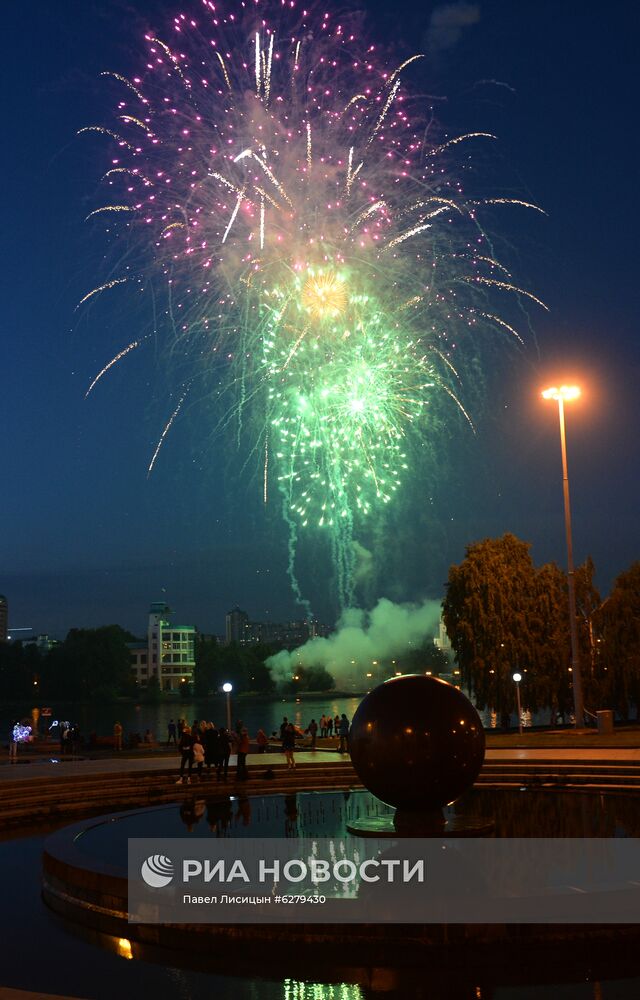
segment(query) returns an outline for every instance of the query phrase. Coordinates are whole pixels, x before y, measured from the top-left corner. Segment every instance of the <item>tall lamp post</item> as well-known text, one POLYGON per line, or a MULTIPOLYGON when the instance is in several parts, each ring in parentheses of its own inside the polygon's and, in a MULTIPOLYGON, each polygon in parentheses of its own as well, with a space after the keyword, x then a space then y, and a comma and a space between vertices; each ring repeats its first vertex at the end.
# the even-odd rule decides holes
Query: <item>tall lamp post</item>
POLYGON ((522 679, 522 675, 518 672, 513 674, 513 680, 516 686, 517 704, 519 734, 523 735, 522 714, 520 692, 520 683, 522 679))
POLYGON ((565 528, 567 552, 570 631, 575 727, 584 725, 584 708, 577 628, 575 588, 575 579, 572 544, 571 519, 564 410, 564 403, 578 398, 581 393, 579 387, 563 385, 559 387, 550 387, 542 392, 542 398, 558 401, 562 461, 565 528))
POLYGON ((226 696, 226 706, 227 726, 227 730, 230 731, 231 729, 231 693, 233 689, 231 683, 226 682, 222 685, 222 689, 226 696))

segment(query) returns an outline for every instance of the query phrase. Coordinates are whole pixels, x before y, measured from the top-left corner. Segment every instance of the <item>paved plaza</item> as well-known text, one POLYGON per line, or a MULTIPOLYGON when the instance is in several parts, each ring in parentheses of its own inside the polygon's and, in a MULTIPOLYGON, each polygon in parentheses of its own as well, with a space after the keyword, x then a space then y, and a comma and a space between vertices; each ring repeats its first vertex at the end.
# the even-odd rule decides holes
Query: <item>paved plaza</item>
MULTIPOLYGON (((180 756, 176 754, 158 753, 154 756, 135 757, 127 756, 96 759, 80 758, 65 760, 54 757, 48 758, 25 756, 12 766, 6 758, 0 766, 0 781, 14 781, 18 778, 26 780, 48 776, 86 776, 123 773, 138 773, 179 769, 180 756)), ((640 763, 640 748, 619 747, 593 748, 568 747, 563 749, 510 747, 502 749, 488 748, 485 757, 486 763, 524 763, 575 762, 604 764, 609 763, 640 763)), ((350 759, 347 755, 342 756, 334 751, 298 751, 295 756, 297 766, 312 764, 330 767, 350 759)), ((271 767, 284 764, 283 752, 250 754, 247 761, 248 766, 271 767)), ((235 767, 236 757, 231 755, 230 766, 235 767)))

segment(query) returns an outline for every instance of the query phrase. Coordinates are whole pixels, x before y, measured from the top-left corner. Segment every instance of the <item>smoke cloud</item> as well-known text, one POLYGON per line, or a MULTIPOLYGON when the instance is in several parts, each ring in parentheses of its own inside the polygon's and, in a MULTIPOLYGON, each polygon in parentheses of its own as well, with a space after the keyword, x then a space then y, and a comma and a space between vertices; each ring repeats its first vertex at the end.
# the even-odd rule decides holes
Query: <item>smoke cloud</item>
POLYGON ((432 12, 426 37, 426 46, 428 54, 432 57, 452 48, 457 44, 464 29, 480 21, 480 8, 478 4, 466 2, 456 2, 437 7, 432 12))
POLYGON ((427 600, 420 604, 396 604, 383 597, 371 611, 354 608, 346 610, 338 621, 336 632, 327 638, 317 637, 294 651, 281 651, 268 659, 267 663, 277 684, 290 682, 298 667, 323 667, 334 677, 337 688, 345 688, 354 681, 361 687, 367 671, 371 670, 372 662, 400 656, 412 649, 419 648, 425 640, 437 634, 441 608, 440 601, 427 600))
POLYGON ((354 582, 357 584, 365 584, 372 580, 374 572, 374 558, 372 552, 367 549, 356 540, 353 543, 354 560, 355 564, 354 571, 354 582))

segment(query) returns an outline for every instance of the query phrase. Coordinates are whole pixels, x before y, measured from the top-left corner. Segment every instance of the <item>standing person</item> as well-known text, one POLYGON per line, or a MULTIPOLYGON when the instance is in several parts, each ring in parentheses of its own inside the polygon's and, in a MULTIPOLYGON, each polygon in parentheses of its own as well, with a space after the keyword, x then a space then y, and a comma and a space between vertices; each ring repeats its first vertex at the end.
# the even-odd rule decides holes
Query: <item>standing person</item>
POLYGON ((193 765, 193 739, 190 727, 186 725, 183 728, 178 748, 180 752, 181 756, 180 772, 176 784, 183 783, 185 768, 188 765, 187 785, 191 783, 191 777, 193 765))
POLYGON ((285 716, 280 726, 279 734, 282 741, 284 738, 284 734, 289 724, 287 716, 285 716))
POLYGON ((335 718, 334 719, 334 733, 336 737, 339 737, 339 729, 341 718, 340 720, 340 715, 336 714, 335 718))
POLYGON ((257 733, 256 737, 256 741, 258 749, 258 753, 265 753, 268 745, 268 738, 262 728, 260 728, 257 733))
POLYGON ((295 750, 295 731, 292 723, 288 723, 288 724, 284 731, 282 738, 282 745, 286 760, 288 769, 296 769, 294 754, 295 750))
POLYGON ((216 765, 218 757, 218 744, 219 736, 218 731, 212 722, 207 723, 203 738, 203 742, 205 753, 205 763, 207 767, 208 776, 210 777, 211 767, 216 765))
POLYGON ((226 783, 228 774, 229 759, 231 754, 231 745, 229 735, 225 728, 220 727, 218 741, 218 755, 216 763, 216 773, 218 783, 222 780, 226 783))
POLYGON ((327 720, 325 715, 323 711, 320 721, 320 737, 324 739, 327 735, 327 720))
POLYGON ((345 713, 342 714, 338 721, 337 731, 340 739, 339 752, 341 754, 347 753, 347 746, 350 723, 345 713))
POLYGON ((168 725, 167 729, 168 737, 167 742, 167 746, 171 745, 172 741, 177 748, 176 725, 173 719, 170 719, 168 725))
POLYGON ((237 767, 236 774, 237 780, 244 781, 248 779, 248 773, 246 764, 246 760, 250 747, 250 741, 247 729, 243 727, 238 737, 237 752, 237 767))
POLYGON ((114 746, 115 751, 122 751, 122 740, 123 728, 120 722, 116 721, 113 728, 114 746))
POLYGON ((200 739, 200 735, 196 733, 192 747, 193 757, 193 763, 196 768, 198 777, 202 782, 203 778, 203 767, 205 759, 205 749, 200 739))
POLYGON ((316 750, 318 727, 318 724, 315 719, 312 719, 308 727, 307 731, 311 738, 311 744, 310 748, 313 752, 316 750))
POLYGON ((327 716, 326 722, 327 736, 331 738, 333 731, 333 719, 331 716, 327 716))
POLYGON ((178 742, 180 741, 184 728, 185 724, 185 720, 183 718, 179 718, 177 725, 177 730, 178 742))

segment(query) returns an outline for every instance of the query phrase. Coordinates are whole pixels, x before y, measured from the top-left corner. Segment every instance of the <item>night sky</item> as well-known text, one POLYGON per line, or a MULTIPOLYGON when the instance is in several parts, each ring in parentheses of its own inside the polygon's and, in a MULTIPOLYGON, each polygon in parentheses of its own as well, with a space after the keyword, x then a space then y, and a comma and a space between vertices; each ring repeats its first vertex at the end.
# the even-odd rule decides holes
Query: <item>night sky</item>
MULTIPOLYGON (((286 574, 286 533, 277 513, 262 510, 260 482, 240 469, 244 459, 210 436, 211 409, 193 405, 170 433, 151 478, 146 467, 171 408, 151 351, 135 353, 111 373, 85 402, 84 393, 94 374, 148 323, 150 306, 136 290, 118 290, 118 303, 75 314, 78 299, 104 279, 103 242, 83 218, 101 202, 97 184, 108 158, 105 144, 76 134, 84 125, 112 122, 112 93, 98 73, 105 68, 133 76, 144 59, 144 31, 151 26, 162 36, 176 9, 172 3, 69 0, 56 4, 35 0, 26 8, 12 2, 3 12, 3 288, 0 411, 1 429, 0 590, 9 600, 10 624, 62 636, 71 628, 116 622, 140 634, 150 601, 167 599, 179 620, 209 632, 223 632, 225 611, 238 602, 257 621, 299 616, 286 574)), ((372 597, 412 600, 441 596, 449 565, 462 559, 467 543, 511 531, 532 543, 534 561, 565 560, 557 407, 538 399, 544 385, 570 379, 582 384, 585 396, 567 410, 576 561, 592 554, 603 596, 617 574, 640 556, 638 253, 637 10, 628 0, 593 6, 571 0, 483 0, 477 4, 454 4, 452 17, 432 16, 439 6, 400 0, 386 8, 372 0, 366 5, 371 39, 392 40, 401 58, 427 44, 433 55, 423 74, 447 131, 474 128, 496 133, 500 140, 486 171, 496 170, 510 193, 543 205, 549 217, 506 211, 492 221, 512 246, 519 281, 549 304, 549 314, 531 307, 527 350, 486 354, 486 385, 475 436, 459 427, 443 445, 436 483, 409 482, 414 516, 376 540, 376 560, 389 568, 372 597)), ((328 581, 310 553, 300 575, 318 617, 335 618, 328 581)))

